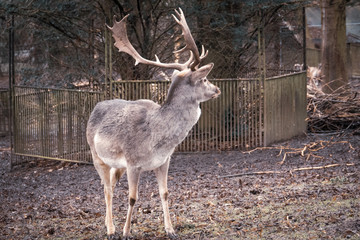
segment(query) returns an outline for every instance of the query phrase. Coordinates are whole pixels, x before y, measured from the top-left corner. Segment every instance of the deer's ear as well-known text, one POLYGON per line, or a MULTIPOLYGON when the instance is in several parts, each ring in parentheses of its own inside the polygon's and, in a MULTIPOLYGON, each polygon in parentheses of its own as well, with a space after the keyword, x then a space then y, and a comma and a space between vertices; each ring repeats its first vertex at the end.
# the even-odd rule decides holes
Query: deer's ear
POLYGON ((175 69, 172 74, 172 78, 174 78, 176 76, 181 72, 175 69))
POLYGON ((193 75, 192 79, 195 80, 201 79, 207 77, 207 76, 210 72, 212 69, 214 65, 213 63, 210 63, 198 69, 194 72, 193 71, 193 75))

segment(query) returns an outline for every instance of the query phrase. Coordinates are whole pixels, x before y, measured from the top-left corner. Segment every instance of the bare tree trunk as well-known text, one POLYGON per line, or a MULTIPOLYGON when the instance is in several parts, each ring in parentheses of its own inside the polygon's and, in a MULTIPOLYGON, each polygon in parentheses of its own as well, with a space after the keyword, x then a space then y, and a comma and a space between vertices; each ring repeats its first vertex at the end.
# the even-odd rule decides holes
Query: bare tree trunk
POLYGON ((342 87, 344 87, 348 82, 346 67, 346 0, 321 0, 322 14, 322 75, 324 76, 323 89, 324 92, 329 93, 338 92, 343 90, 342 87))

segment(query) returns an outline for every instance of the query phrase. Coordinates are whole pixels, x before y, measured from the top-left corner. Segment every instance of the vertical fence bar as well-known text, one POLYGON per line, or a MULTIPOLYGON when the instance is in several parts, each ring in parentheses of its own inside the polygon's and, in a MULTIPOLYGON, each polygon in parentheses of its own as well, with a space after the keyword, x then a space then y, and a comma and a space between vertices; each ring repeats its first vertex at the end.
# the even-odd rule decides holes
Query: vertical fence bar
POLYGON ((12 170, 13 164, 14 140, 15 128, 12 127, 15 126, 15 122, 14 111, 16 110, 11 107, 15 105, 14 99, 15 73, 15 63, 14 59, 15 53, 14 47, 15 49, 14 40, 14 14, 9 17, 11 18, 9 30, 9 85, 10 89, 9 94, 9 101, 10 105, 9 112, 10 123, 11 123, 9 127, 10 143, 11 154, 10 167, 12 170))
POLYGON ((64 148, 63 150, 64 143, 63 120, 63 100, 62 96, 64 96, 59 92, 57 93, 57 97, 58 103, 57 101, 58 125, 58 154, 61 156, 65 155, 64 154, 64 148))
POLYGON ((254 83, 250 82, 249 91, 250 93, 249 98, 249 120, 248 118, 250 128, 249 129, 249 147, 251 148, 253 145, 254 134, 253 136, 254 131, 253 114, 254 95, 253 84, 254 83))
POLYGON ((258 83, 254 81, 254 85, 255 93, 254 112, 254 121, 255 125, 254 132, 255 138, 254 142, 254 146, 258 146, 259 140, 259 103, 260 99, 259 97, 260 95, 258 83))
POLYGON ((244 133, 245 136, 244 137, 245 148, 247 148, 249 147, 248 143, 249 145, 248 137, 249 139, 249 128, 250 130, 249 121, 249 98, 250 94, 249 93, 250 81, 247 81, 246 83, 246 87, 245 92, 246 90, 245 96, 245 100, 244 98, 245 103, 245 107, 244 120, 245 124, 244 133))
POLYGON ((260 124, 259 129, 260 140, 259 145, 262 146, 264 145, 264 126, 265 118, 264 113, 265 115, 264 106, 264 100, 265 102, 264 95, 264 81, 258 81, 259 87, 259 120, 260 124))
POLYGON ((249 131, 248 143, 249 147, 247 148, 251 148, 253 144, 252 145, 253 139, 253 123, 252 119, 253 115, 253 84, 251 80, 249 83, 249 100, 248 98, 249 104, 249 113, 248 117, 249 131))
MULTIPOLYGON (((213 139, 213 145, 211 150, 215 150, 218 149, 218 144, 219 138, 218 131, 219 127, 219 123, 218 118, 219 120, 219 114, 218 112, 214 112, 213 114, 214 118, 212 118, 212 131, 210 137, 211 138, 213 139)), ((222 93, 217 100, 213 104, 215 110, 220 104, 220 100, 222 97, 222 93)), ((216 81, 214 82, 223 92, 223 85, 221 81, 216 81)))
POLYGON ((237 81, 237 98, 236 102, 237 114, 237 123, 238 131, 237 129, 238 139, 238 143, 237 141, 238 148, 242 148, 242 111, 241 104, 242 106, 242 83, 241 81, 237 81))
POLYGON ((232 128, 231 135, 231 141, 230 146, 232 147, 236 145, 235 143, 236 141, 237 136, 236 129, 236 107, 234 106, 236 101, 235 102, 236 96, 236 90, 235 83, 237 83, 233 80, 231 82, 233 83, 231 84, 232 90, 232 97, 231 102, 230 100, 232 110, 231 125, 231 130, 232 128))
POLYGON ((240 82, 238 81, 236 81, 236 101, 234 101, 234 105, 236 110, 236 132, 237 138, 236 140, 237 148, 240 148, 241 138, 241 133, 240 116, 241 112, 240 111, 240 105, 239 107, 240 101, 240 82))
POLYGON ((239 106, 238 106, 240 113, 239 123, 240 133, 240 144, 241 148, 244 148, 244 125, 245 127, 244 120, 244 105, 245 107, 244 100, 245 99, 244 92, 244 81, 241 81, 240 83, 240 87, 239 94, 240 92, 239 106))
POLYGON ((108 50, 109 46, 108 45, 108 30, 106 26, 104 30, 105 46, 104 52, 105 62, 105 74, 104 83, 104 87, 103 92, 104 90, 105 99, 108 99, 107 91, 108 85, 107 87, 108 81, 108 67, 109 63, 108 54, 109 56, 108 50))
MULTIPOLYGON (((212 109, 215 109, 215 101, 211 101, 209 104, 208 114, 207 123, 206 135, 205 138, 206 146, 204 150, 205 151, 210 151, 215 150, 214 146, 214 142, 216 142, 216 136, 213 134, 211 134, 212 129, 216 128, 215 127, 214 123, 217 117, 216 115, 217 114, 212 112, 212 109)), ((219 84, 215 82, 215 86, 219 84)), ((219 87, 221 87, 220 85, 219 87)))
POLYGON ((224 148, 227 149, 227 148, 231 143, 232 124, 232 114, 231 101, 233 96, 232 93, 231 85, 231 81, 230 79, 228 85, 227 83, 228 92, 229 92, 226 105, 227 113, 228 122, 227 125, 227 140, 225 145, 224 148))
POLYGON ((4 114, 3 115, 0 119, 0 134, 8 134, 9 132, 10 123, 9 119, 10 119, 9 111, 10 106, 9 99, 9 91, 7 90, 0 90, 0 112, 4 114))
POLYGON ((223 140, 223 145, 225 146, 228 144, 229 140, 229 133, 230 115, 229 102, 229 98, 231 94, 230 91, 229 84, 226 84, 225 87, 226 94, 225 96, 224 107, 223 105, 225 112, 225 121, 224 126, 223 128, 224 130, 223 135, 224 133, 223 140))
POLYGON ((257 131, 257 125, 258 121, 257 112, 257 106, 258 108, 257 102, 258 98, 257 100, 258 95, 256 82, 253 81, 252 83, 253 89, 253 98, 252 111, 253 117, 252 115, 253 127, 253 136, 252 147, 256 146, 257 144, 257 136, 258 138, 257 131))
MULTIPOLYGON (((260 84, 264 86, 265 84, 266 72, 266 64, 265 47, 264 26, 264 16, 262 10, 260 10, 259 12, 259 16, 258 41, 258 55, 259 75, 259 80, 260 84)), ((265 129, 267 128, 265 119, 264 121, 264 145, 266 145, 266 133, 265 129)), ((265 95, 267 94, 266 91, 265 87, 264 87, 263 96, 264 94, 263 101, 265 102, 266 100, 265 95)), ((264 112, 266 112, 266 104, 264 103, 264 112)), ((264 119, 268 116, 264 115, 264 119)))
POLYGON ((256 88, 254 82, 255 81, 251 81, 251 94, 252 92, 251 99, 251 127, 252 125, 251 134, 251 143, 250 148, 253 148, 256 144, 255 145, 256 139, 256 133, 255 135, 256 129, 256 120, 255 116, 256 112, 255 113, 256 109, 256 88))

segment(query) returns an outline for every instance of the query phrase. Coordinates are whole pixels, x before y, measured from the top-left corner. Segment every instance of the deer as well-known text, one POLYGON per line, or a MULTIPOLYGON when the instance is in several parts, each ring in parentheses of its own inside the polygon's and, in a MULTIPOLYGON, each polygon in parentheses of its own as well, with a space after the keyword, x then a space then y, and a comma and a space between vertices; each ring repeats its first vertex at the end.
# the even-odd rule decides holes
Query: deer
POLYGON ((170 219, 168 199, 169 195, 167 183, 170 159, 175 149, 186 137, 201 115, 200 103, 218 97, 221 93, 220 89, 206 79, 214 64, 210 63, 200 67, 202 61, 208 54, 202 45, 202 53, 200 54, 187 24, 183 11, 179 8, 172 16, 180 26, 185 43, 184 47, 174 52, 179 53, 188 52, 189 59, 183 63, 162 63, 155 54, 155 61, 142 58, 130 42, 127 35, 126 22, 128 15, 118 22, 114 15, 113 27, 107 26, 111 31, 115 41, 114 45, 120 52, 124 52, 135 58, 135 66, 139 63, 174 70, 171 78, 171 82, 165 102, 161 105, 149 100, 143 99, 132 101, 117 99, 107 100, 97 103, 89 117, 86 131, 86 135, 95 168, 99 175, 104 188, 104 192, 106 208, 105 223, 108 238, 112 239, 115 235, 115 226, 113 222, 112 205, 114 187, 122 175, 126 172, 128 184, 128 207, 126 221, 123 230, 123 237, 127 240, 130 236, 132 215, 135 203, 138 199, 138 186, 141 173, 149 171, 154 171, 157 180, 162 207, 165 231, 170 238, 177 238, 170 219))

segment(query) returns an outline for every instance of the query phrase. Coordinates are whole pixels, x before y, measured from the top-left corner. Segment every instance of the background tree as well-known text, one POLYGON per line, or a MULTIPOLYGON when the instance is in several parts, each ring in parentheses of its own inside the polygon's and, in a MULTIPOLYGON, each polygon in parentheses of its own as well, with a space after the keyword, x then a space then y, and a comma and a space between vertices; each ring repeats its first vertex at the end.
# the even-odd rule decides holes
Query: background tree
POLYGON ((321 0, 322 16, 322 56, 321 61, 322 65, 323 85, 323 91, 327 93, 337 92, 343 90, 342 88, 347 85, 348 81, 347 73, 346 60, 347 60, 346 53, 346 0, 321 0))
MULTIPOLYGON (((183 46, 180 30, 171 16, 173 9, 181 6, 185 13, 190 27, 199 47, 203 44, 210 53, 207 60, 215 63, 216 68, 212 72, 210 77, 223 78, 246 77, 249 72, 257 73, 257 56, 258 10, 262 9, 266 31, 267 63, 270 67, 276 68, 280 65, 279 44, 279 29, 286 21, 289 25, 302 26, 293 16, 307 2, 287 0, 266 1, 202 0, 179 1, 171 0, 97 0, 84 2, 79 0, 66 1, 54 0, 35 0, 29 1, 13 0, 9 2, 0 1, 0 14, 5 20, 11 15, 15 15, 15 32, 17 56, 19 83, 28 85, 72 87, 75 82, 81 81, 85 82, 94 81, 100 84, 104 82, 105 72, 104 54, 105 44, 105 23, 112 25, 113 14, 118 16, 118 20, 128 14, 128 32, 130 40, 141 55, 149 59, 154 59, 156 53, 163 62, 182 61, 188 56, 174 56, 173 51, 183 46), (21 60, 19 56, 21 50, 27 57, 21 60)), ((135 67, 133 59, 125 54, 117 54, 114 49, 112 62, 113 72, 112 79, 167 79, 172 74, 161 69, 140 65, 135 67)), ((294 64, 302 61, 294 54, 302 45, 285 47, 288 43, 283 41, 282 52, 282 60, 287 59, 287 63, 281 66, 291 69, 294 64), (286 53, 289 58, 283 58, 286 53)), ((296 30, 290 30, 289 36, 293 35, 296 30)))

